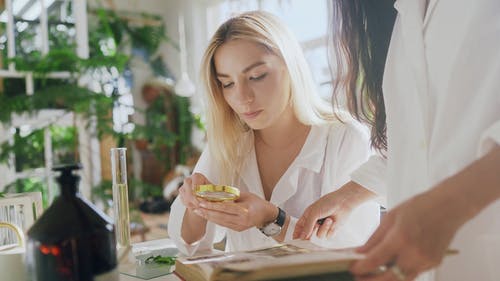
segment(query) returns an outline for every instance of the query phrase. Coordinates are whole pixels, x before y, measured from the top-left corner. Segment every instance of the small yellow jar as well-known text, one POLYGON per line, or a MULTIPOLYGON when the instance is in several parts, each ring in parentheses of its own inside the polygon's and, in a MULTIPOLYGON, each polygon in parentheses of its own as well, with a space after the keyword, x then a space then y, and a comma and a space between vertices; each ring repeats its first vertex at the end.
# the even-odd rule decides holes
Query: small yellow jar
POLYGON ((195 195, 208 201, 217 202, 233 201, 239 198, 240 192, 238 188, 226 185, 220 185, 207 184, 203 185, 198 185, 195 189, 195 195))

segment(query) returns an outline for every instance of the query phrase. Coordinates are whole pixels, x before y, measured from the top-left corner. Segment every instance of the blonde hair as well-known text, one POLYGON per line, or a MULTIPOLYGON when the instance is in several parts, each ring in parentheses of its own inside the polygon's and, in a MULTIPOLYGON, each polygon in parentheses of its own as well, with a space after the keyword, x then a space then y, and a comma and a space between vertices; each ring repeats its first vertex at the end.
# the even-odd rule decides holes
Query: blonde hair
POLYGON ((309 125, 319 124, 334 120, 331 105, 317 95, 316 86, 300 45, 290 31, 273 15, 267 12, 259 11, 251 11, 231 18, 222 24, 217 30, 210 41, 202 60, 201 78, 205 88, 208 147, 218 167, 222 172, 218 181, 225 184, 234 184, 234 180, 239 173, 243 160, 251 146, 251 140, 246 133, 251 133, 251 129, 239 119, 237 115, 224 100, 220 83, 217 79, 214 61, 214 55, 217 49, 226 42, 237 39, 242 39, 254 42, 263 46, 268 50, 282 59, 286 65, 290 79, 291 99, 293 110, 298 120, 304 124, 309 125))

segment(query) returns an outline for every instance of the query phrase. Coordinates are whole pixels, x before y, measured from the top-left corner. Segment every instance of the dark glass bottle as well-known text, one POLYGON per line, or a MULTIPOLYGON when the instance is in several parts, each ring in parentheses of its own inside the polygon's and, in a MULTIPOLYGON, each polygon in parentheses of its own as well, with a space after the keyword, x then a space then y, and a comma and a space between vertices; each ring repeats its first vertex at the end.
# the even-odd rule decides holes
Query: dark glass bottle
POLYGON ((115 234, 112 220, 99 210, 91 203, 81 196, 78 190, 79 177, 72 172, 81 168, 80 164, 71 165, 56 167, 53 171, 60 171, 61 175, 57 179, 60 186, 60 195, 28 231, 26 258, 30 280, 37 281, 60 281, 64 280, 81 281, 105 280, 107 281, 118 280, 115 234))

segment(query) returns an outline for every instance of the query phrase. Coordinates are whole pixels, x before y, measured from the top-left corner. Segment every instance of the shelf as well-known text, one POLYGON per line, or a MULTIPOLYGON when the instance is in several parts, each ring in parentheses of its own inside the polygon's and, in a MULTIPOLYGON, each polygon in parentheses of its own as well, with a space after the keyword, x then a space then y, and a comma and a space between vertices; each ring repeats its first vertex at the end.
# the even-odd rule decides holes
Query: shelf
POLYGON ((34 129, 43 128, 51 124, 62 126, 73 126, 73 119, 74 115, 73 112, 69 112, 61 109, 42 109, 33 114, 26 113, 20 114, 13 114, 12 117, 11 126, 15 127, 19 127, 25 125, 29 125, 34 129))

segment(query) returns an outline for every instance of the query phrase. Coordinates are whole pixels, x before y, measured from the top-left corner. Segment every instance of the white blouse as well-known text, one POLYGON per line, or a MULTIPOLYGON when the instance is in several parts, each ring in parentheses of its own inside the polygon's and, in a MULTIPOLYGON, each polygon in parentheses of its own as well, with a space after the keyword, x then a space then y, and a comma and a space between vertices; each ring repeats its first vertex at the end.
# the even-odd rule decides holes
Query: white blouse
MULTIPOLYGON (((322 196, 337 189, 350 180, 350 173, 369 158, 371 154, 369 143, 369 137, 364 127, 353 121, 335 124, 312 126, 306 141, 299 154, 275 186, 271 196, 270 202, 282 208, 291 218, 287 231, 285 241, 290 240, 298 218, 303 214, 304 210, 322 196)), ((211 249, 213 243, 218 241, 226 235, 226 251, 238 251, 270 246, 276 244, 275 240, 264 235, 256 227, 240 232, 234 231, 208 222, 205 236, 199 241, 190 245, 184 242, 180 235, 185 208, 181 200, 177 198, 172 205, 168 228, 168 233, 183 254, 191 255, 200 250, 211 249)), ((331 247, 350 247, 359 245, 364 243, 379 224, 379 205, 373 201, 368 201, 354 209, 350 216, 343 226, 338 229, 330 239, 321 239, 313 237, 312 241, 321 245, 331 247)), ((237 187, 265 198, 259 174, 254 147, 243 164, 243 171, 237 187)), ((210 182, 217 183, 219 169, 212 163, 210 153, 206 148, 196 166, 194 171, 205 175, 210 182)))
MULTIPOLYGON (((385 181, 376 179, 376 175, 387 175, 387 201, 389 208, 393 207, 415 195, 427 190, 446 178, 457 173, 500 143, 500 0, 430 0, 425 13, 425 0, 397 0, 395 4, 398 14, 391 41, 384 76, 384 97, 387 115, 387 132, 388 142, 387 161, 372 158, 356 172, 356 181, 363 184, 374 184, 385 181)), ((420 276, 418 280, 452 281, 457 280, 500 280, 500 200, 489 206, 459 230, 453 240, 450 247, 459 250, 459 254, 445 258, 442 264, 436 270, 420 276)))

